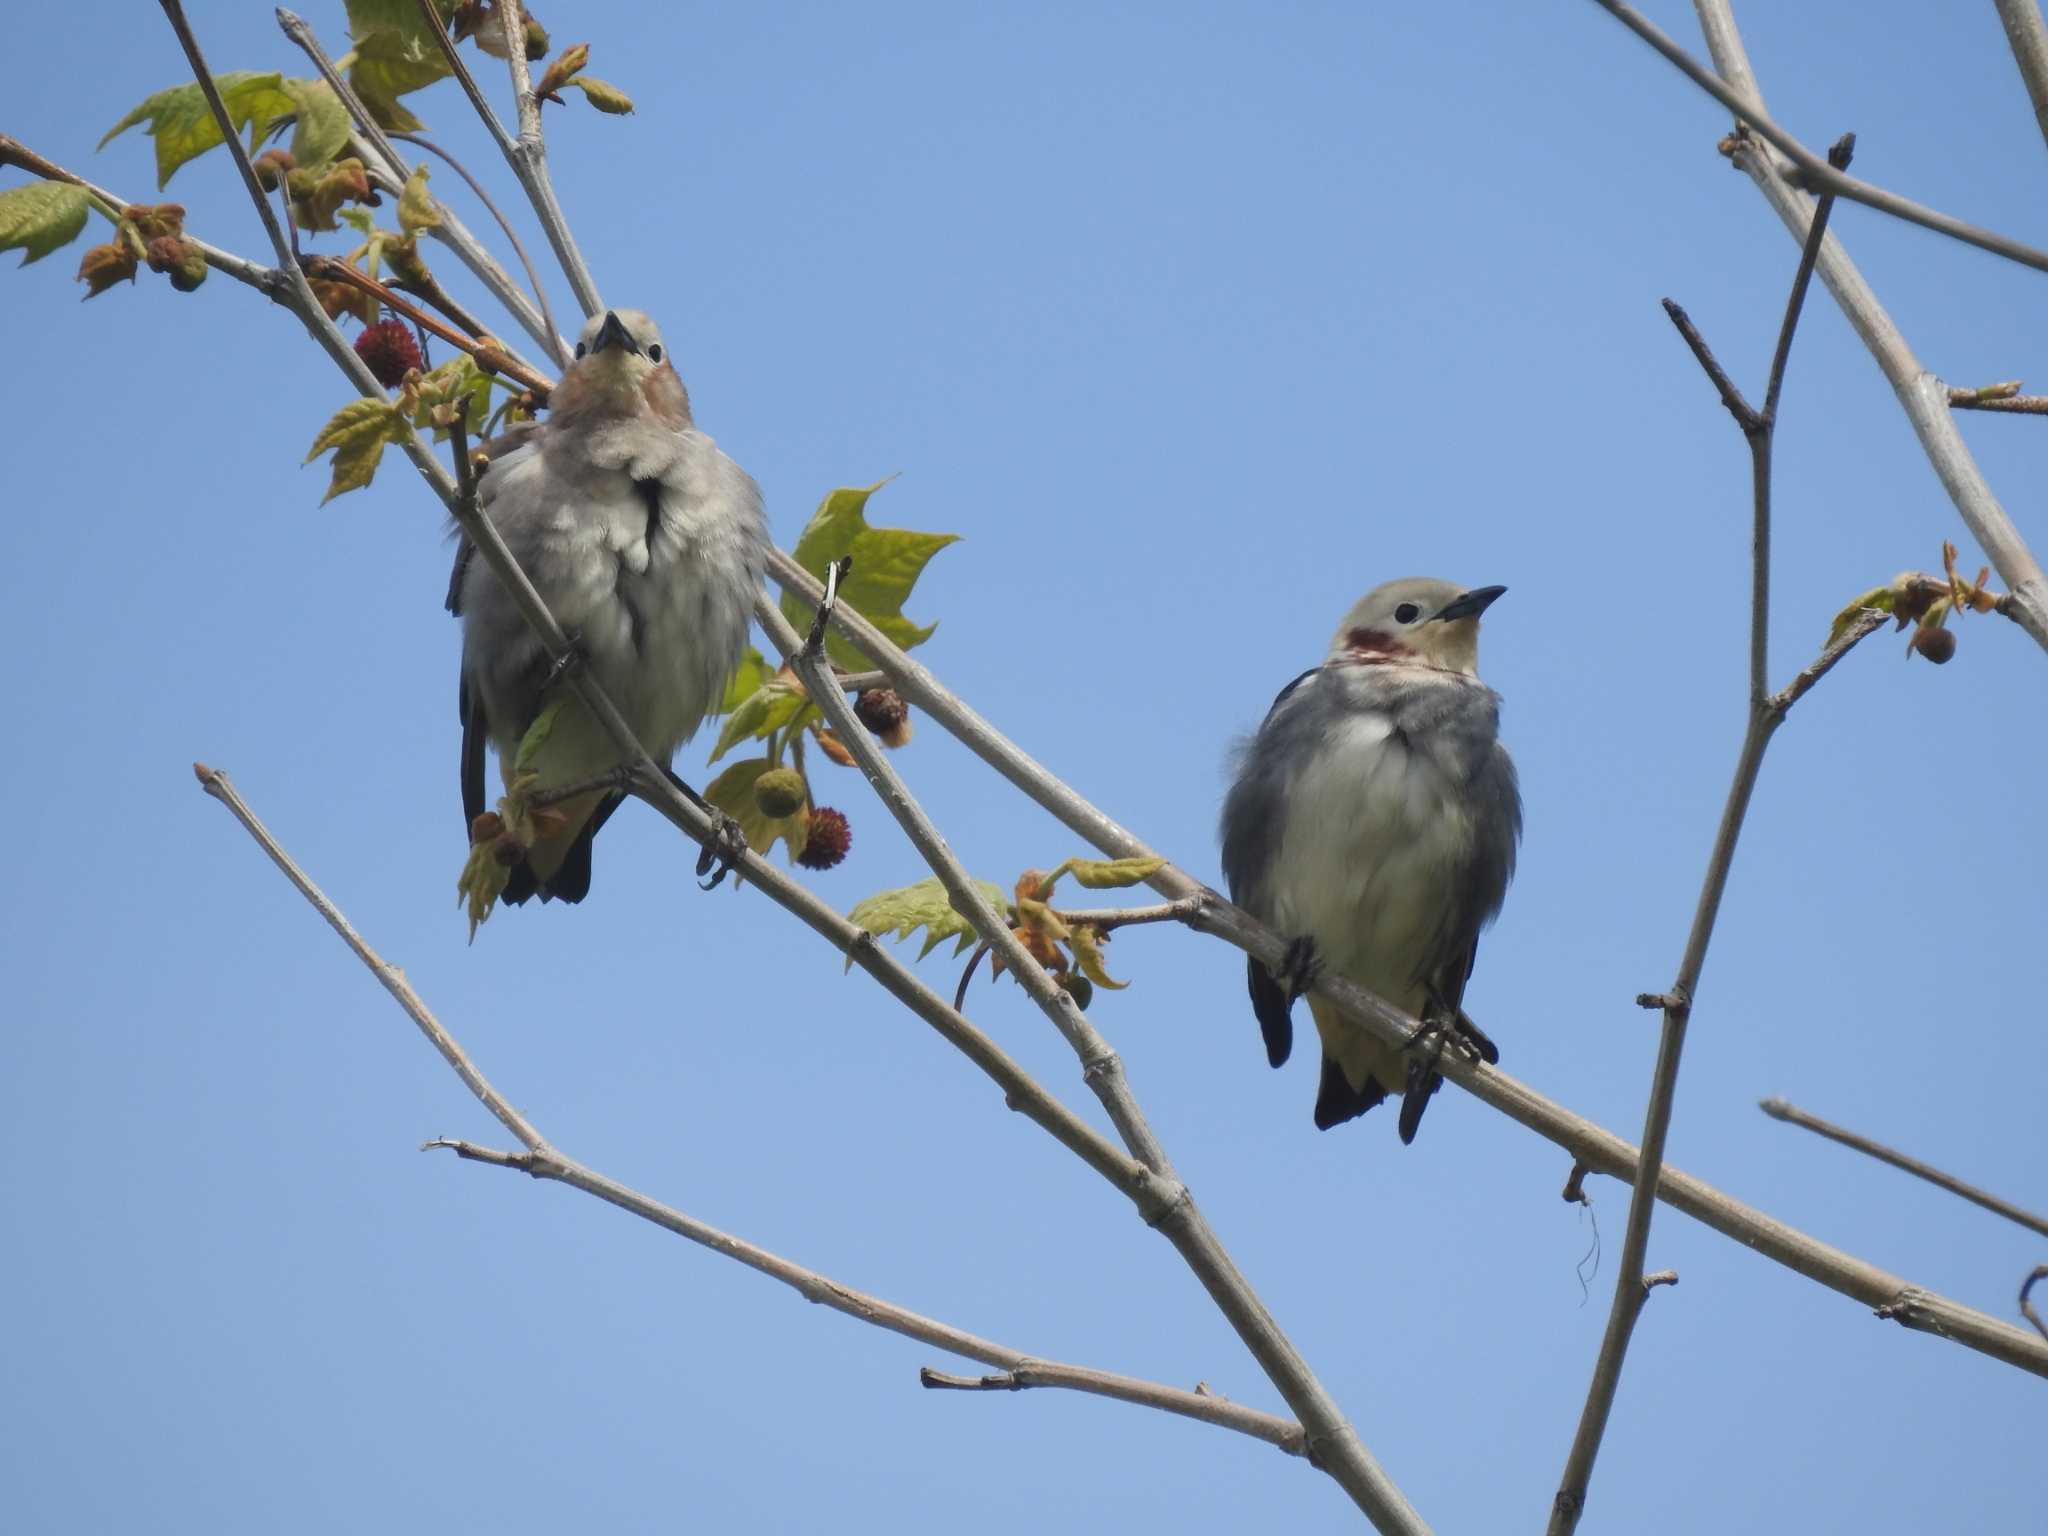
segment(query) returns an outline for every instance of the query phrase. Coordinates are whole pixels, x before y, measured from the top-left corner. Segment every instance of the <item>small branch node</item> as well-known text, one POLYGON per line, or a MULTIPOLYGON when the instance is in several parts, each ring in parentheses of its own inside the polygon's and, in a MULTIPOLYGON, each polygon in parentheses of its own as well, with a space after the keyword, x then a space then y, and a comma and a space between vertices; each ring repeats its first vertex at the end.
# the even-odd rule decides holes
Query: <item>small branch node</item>
POLYGON ((1674 1269, 1665 1269, 1645 1274, 1641 1282, 1645 1296, 1659 1286, 1675 1286, 1679 1281, 1679 1273, 1674 1269))
POLYGON ((1574 1161, 1567 1180, 1561 1192, 1561 1197, 1567 1202, 1588 1206, 1592 1203, 1584 1188, 1584 1179, 1595 1171, 1582 1161, 1574 1161))
POLYGON ((848 554, 829 563, 825 575, 825 589, 804 643, 803 654, 806 659, 818 656, 823 648, 825 635, 838 600, 839 585, 852 568, 853 558, 848 554))
POLYGON ((1880 1319, 1895 1321, 1906 1327, 1920 1329, 1928 1327, 1929 1316, 1925 1303, 1927 1293, 1917 1288, 1909 1287, 1902 1290, 1890 1302, 1873 1309, 1873 1315, 1880 1319))
POLYGON ((1028 1384, 1014 1372, 995 1373, 974 1377, 941 1372, 928 1367, 921 1367, 919 1373, 920 1384, 928 1390, 993 1391, 1024 1391, 1028 1384))

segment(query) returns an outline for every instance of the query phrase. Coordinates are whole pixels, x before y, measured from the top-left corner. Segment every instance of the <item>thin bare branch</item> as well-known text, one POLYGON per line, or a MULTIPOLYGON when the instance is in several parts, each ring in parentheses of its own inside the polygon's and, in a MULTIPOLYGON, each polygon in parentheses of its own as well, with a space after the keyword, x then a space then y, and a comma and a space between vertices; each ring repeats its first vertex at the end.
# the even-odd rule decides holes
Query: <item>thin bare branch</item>
POLYGON ((1911 1174, 2043 1236, 2048 1238, 2048 1218, 2038 1215, 1872 1139, 1862 1136, 1809 1113, 1775 1096, 1760 1101, 1759 1107, 1771 1118, 1806 1129, 1911 1174))
POLYGON ((604 308, 595 280, 580 252, 558 200, 548 170, 539 104, 533 94, 524 45, 525 8, 516 0, 499 0, 497 10, 503 32, 508 71, 518 108, 520 131, 517 147, 509 158, 586 318, 604 308))
POLYGON ((374 951, 254 814, 224 773, 196 763, 193 769, 204 791, 225 805, 271 859, 394 998, 476 1098, 526 1149, 514 1154, 455 1139, 436 1138, 424 1146, 454 1151, 458 1156, 561 1183, 588 1193, 795 1289, 807 1299, 864 1322, 1018 1374, 1028 1385, 1066 1388, 1149 1407, 1241 1432, 1299 1455, 1305 1453, 1305 1437, 1300 1425, 1209 1396, 1099 1370, 1037 1359, 855 1289, 695 1219, 562 1155, 498 1092, 396 968, 374 951))
MULTIPOLYGON (((1787 359, 1833 199, 1823 195, 1797 269, 1775 351, 1764 410, 1750 413, 1740 396, 1680 307, 1667 300, 1664 306, 1741 427, 1751 458, 1753 507, 1749 711, 1743 741, 1676 978, 1661 1000, 1662 1024, 1642 1138, 1640 1169, 1631 1197, 1613 1300, 1585 1403, 1553 1504, 1548 1529, 1552 1536, 1567 1536, 1577 1527, 1636 1324, 1652 1288, 1645 1274, 1646 1253, 1690 1014, 1746 814, 1770 738, 1785 716, 1768 692, 1768 620, 1771 534, 1771 467, 1777 408, 1787 359)), ((1831 157, 1847 162, 1851 140, 1843 139, 1831 157)))
MULTIPOLYGON (((1362 1440, 1238 1269, 1187 1191, 1135 1099, 1120 1059, 1073 999, 1031 955, 1011 928, 1008 915, 988 901, 919 805, 888 758, 859 723, 844 693, 834 687, 821 645, 800 640, 778 606, 763 593, 756 600, 754 616, 853 755, 878 795, 944 886, 950 899, 1066 1040, 1129 1152, 1173 1191, 1168 1209, 1150 1223, 1171 1241, 1302 1423, 1313 1462, 1337 1481, 1381 1532, 1424 1532, 1423 1520, 1369 1452, 1362 1440)), ((836 605, 836 583, 829 580, 819 602, 811 642, 819 641, 836 605)))
POLYGON ((401 969, 388 963, 359 935, 340 910, 297 864, 237 792, 225 772, 195 762, 193 769, 203 791, 225 805, 278 868, 342 939, 397 1002, 480 1103, 531 1153, 555 1155, 544 1137, 483 1075, 452 1035, 441 1024, 410 985, 401 969))
POLYGON ((1832 640, 1815 660, 1794 677, 1786 687, 1770 697, 1766 704, 1772 712, 1781 717, 1859 643, 1891 621, 1892 615, 1876 609, 1861 610, 1839 636, 1832 640))
MULTIPOLYGON (((1970 531, 2011 590, 2010 613, 2044 649, 2048 649, 2048 576, 1991 490, 1952 417, 1946 386, 1920 363, 1836 236, 1827 236, 1815 269, 1891 384, 1936 473, 1970 531)), ((1763 100, 1727 0, 1693 0, 1716 68, 1739 99, 1733 108, 1748 122, 1763 112, 1763 100)), ((1766 144, 1752 138, 1737 147, 1733 160, 1748 174, 1797 240, 1804 241, 1811 224, 1813 202, 1780 175, 1781 162, 1766 144)))
POLYGON ((522 142, 539 139, 541 131, 541 107, 533 91, 526 55, 525 38, 526 18, 523 5, 517 0, 499 0, 496 10, 519 122, 519 137, 522 142))
POLYGON ((459 1157, 557 1182, 591 1195, 790 1287, 807 1300, 859 1321, 1028 1377, 1030 1385, 1062 1388, 1152 1408, 1246 1434, 1296 1455, 1304 1454, 1305 1437, 1299 1425, 1279 1417, 1178 1388, 1086 1367, 1038 1359, 858 1290, 702 1222, 559 1154, 509 1153, 454 1139, 436 1138, 422 1149, 450 1150, 459 1157))
POLYGON ((1673 300, 1666 298, 1660 302, 1667 315, 1720 395, 1721 401, 1746 436, 1759 430, 1763 425, 1763 415, 1752 407, 1720 362, 1685 310, 1673 300))
POLYGON ((1594 0, 1694 82, 1787 156, 1794 166, 1800 186, 1857 202, 2026 266, 2048 273, 2048 252, 1943 213, 1837 170, 1765 115, 1759 102, 1747 102, 1634 8, 1620 0, 1594 0))
POLYGON ((1949 387, 1948 402, 1951 408, 1997 413, 2048 415, 2048 396, 2007 393, 1988 393, 1984 391, 1949 387))
MULTIPOLYGON (((1770 369, 1762 418, 1774 426, 1795 332, 1804 306, 1812 275, 1826 231, 1831 201, 1823 195, 1804 243, 1784 314, 1770 369)), ((1845 172, 1853 157, 1855 134, 1846 132, 1828 151, 1827 162, 1831 169, 1845 172)))
POLYGON ((458 158, 420 134, 393 130, 389 136, 427 150, 454 170, 488 211, 511 246, 525 273, 544 322, 557 366, 566 366, 571 359, 566 344, 555 324, 540 275, 513 226, 480 182, 458 158))
POLYGON ((1055 915, 1071 926, 1086 925, 1108 931, 1122 927, 1158 923, 1190 923, 1208 905, 1208 898, 1200 894, 1162 903, 1139 907, 1098 909, 1056 910, 1055 915))
POLYGON ((1033 1362, 997 1374, 968 1377, 921 1367, 919 1381, 927 1389, 977 1392, 1016 1391, 1049 1387, 1068 1387, 1156 1408, 1232 1428, 1272 1444, 1291 1455, 1306 1455, 1305 1437, 1298 1423, 1248 1408, 1199 1389, 1192 1391, 1108 1376, 1085 1368, 1033 1362))
POLYGON ((476 110, 522 186, 586 318, 603 308, 594 279, 581 255, 555 193, 548 172, 538 104, 534 97, 525 52, 525 14, 517 0, 500 0, 495 10, 501 27, 520 128, 515 139, 499 121, 449 35, 432 0, 417 0, 423 19, 476 110))
MULTIPOLYGON (((443 24, 439 10, 431 0, 415 0, 428 32, 434 39, 451 71, 498 148, 509 160, 516 149, 516 139, 501 122, 443 24)), ((508 21, 507 35, 512 51, 523 61, 524 55, 523 18, 514 7, 508 21)))
POLYGON ((2038 126, 2048 141, 2048 29, 2037 0, 1993 0, 2030 100, 2038 126))
MULTIPOLYGON (((2032 1334, 1921 1287, 1787 1225, 1666 1163, 1655 1186, 1658 1199, 1755 1252, 1906 1325, 1968 1346, 2038 1375, 2048 1376, 2048 1348, 2032 1334)), ((1157 858, 1156 851, 1037 762, 843 601, 832 622, 850 642, 881 665, 895 689, 1039 806, 1103 853, 1118 858, 1157 858)), ((1636 1182, 1639 1153, 1635 1146, 1498 1070, 1447 1052, 1438 1069, 1448 1080, 1573 1156, 1588 1171, 1636 1182)), ((1287 941, 1170 862, 1147 881, 1169 899, 1200 894, 1205 902, 1188 925, 1274 967, 1285 963, 1287 941)), ((1313 986, 1340 1016, 1389 1048, 1402 1049, 1420 1026, 1417 1020, 1327 968, 1313 986)), ((783 551, 769 555, 769 576, 813 605, 821 594, 816 580, 783 551)))

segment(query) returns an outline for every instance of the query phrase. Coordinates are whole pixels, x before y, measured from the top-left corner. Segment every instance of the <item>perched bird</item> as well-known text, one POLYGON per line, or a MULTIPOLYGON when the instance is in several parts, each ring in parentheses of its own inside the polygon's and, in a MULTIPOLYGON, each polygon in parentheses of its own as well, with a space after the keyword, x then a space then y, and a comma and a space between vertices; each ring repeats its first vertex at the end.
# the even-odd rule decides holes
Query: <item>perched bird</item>
POLYGON ((1322 1130, 1366 1112, 1392 1093, 1405 1095, 1398 1127, 1402 1142, 1410 1142, 1440 1078, 1433 1068, 1447 1039, 1469 1054, 1497 1062, 1498 1051, 1460 1011, 1480 932, 1498 912, 1514 869, 1522 812, 1515 771, 1497 736, 1499 697, 1475 675, 1479 617, 1504 590, 1413 577, 1384 584, 1363 597, 1344 618, 1325 662, 1289 683, 1244 748, 1221 817, 1222 862, 1233 900, 1294 942, 1279 976, 1255 959, 1248 961, 1249 990, 1272 1067, 1285 1063, 1292 1044, 1291 1006, 1323 964, 1422 1020, 1434 1036, 1435 1051, 1410 1064, 1342 1019, 1318 997, 1308 999, 1324 1052, 1314 1123, 1322 1130))
MULTIPOLYGON (((665 766, 717 703, 741 656, 769 542, 755 482, 694 426, 688 396, 653 322, 641 311, 620 308, 593 317, 583 328, 572 363, 555 386, 546 425, 490 464, 479 485, 480 505, 577 648, 578 655, 655 760, 665 766)), ((503 586, 465 540, 457 553, 447 605, 463 622, 461 789, 466 825, 485 809, 485 749, 494 745, 508 786, 521 741, 544 708, 562 700, 544 744, 529 764, 542 788, 580 782, 619 765, 620 751, 556 669, 503 586)), ((606 790, 559 803, 565 825, 536 840, 511 873, 501 899, 516 906, 533 895, 577 903, 590 889, 592 840, 623 796, 606 790)))

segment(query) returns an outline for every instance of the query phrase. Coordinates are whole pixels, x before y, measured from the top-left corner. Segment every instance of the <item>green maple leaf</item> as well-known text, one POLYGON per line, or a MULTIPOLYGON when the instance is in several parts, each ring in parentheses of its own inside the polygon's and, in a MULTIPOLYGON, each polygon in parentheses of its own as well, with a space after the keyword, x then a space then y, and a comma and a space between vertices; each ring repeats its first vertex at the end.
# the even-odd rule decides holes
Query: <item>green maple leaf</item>
POLYGON ((395 404, 375 397, 363 397, 342 408, 326 423, 305 458, 308 463, 324 452, 332 451, 331 480, 321 505, 346 492, 370 485, 386 444, 405 441, 412 429, 404 412, 395 404))
POLYGON ((1059 865, 1040 883, 1041 896, 1048 898, 1052 887, 1063 875, 1072 874, 1077 883, 1089 889, 1105 889, 1126 888, 1143 883, 1167 863, 1160 855, 1106 860, 1071 858, 1059 865))
POLYGON ((331 88, 322 80, 288 79, 282 82, 285 93, 292 99, 297 118, 290 150, 296 165, 303 167, 320 166, 335 158, 346 146, 351 127, 347 111, 331 88))
POLYGON ((414 11, 415 27, 410 33, 393 27, 356 34, 357 46, 339 62, 347 69, 349 82, 363 102, 368 113, 380 126, 394 131, 417 132, 425 125, 397 99, 433 84, 453 73, 438 45, 426 35, 414 11))
MULTIPOLYGON (((965 951, 977 937, 971 921, 954 909, 942 883, 934 876, 913 885, 880 892, 863 899, 847 913, 849 921, 875 935, 906 939, 921 927, 927 932, 919 956, 920 960, 948 938, 956 939, 955 955, 965 951)), ((1002 888, 990 882, 977 880, 974 884, 999 914, 1008 912, 1008 899, 1002 888)))
POLYGON ((764 738, 787 725, 809 706, 809 700, 802 688, 772 677, 736 706, 727 717, 708 761, 715 762, 743 740, 764 738))
POLYGON ((0 192, 0 250, 23 249, 23 267, 74 240, 84 227, 91 199, 81 187, 62 182, 44 181, 0 192))
POLYGON ((746 650, 737 668, 729 680, 717 713, 726 714, 737 708, 757 691, 775 673, 759 650, 750 645, 746 650))
MULTIPOLYGON (((160 91, 144 100, 111 128, 100 141, 100 148, 133 126, 147 124, 146 132, 154 139, 159 189, 163 188, 181 165, 223 142, 220 130, 197 82, 160 91)), ((298 110, 279 72, 236 71, 215 78, 233 128, 241 130, 255 123, 269 124, 273 119, 298 110)))
MULTIPOLYGON (((864 516, 865 505, 886 480, 864 488, 839 488, 828 494, 801 535, 792 554, 799 564, 822 580, 829 562, 850 554, 854 565, 839 589, 841 598, 900 648, 908 650, 924 642, 936 630, 936 624, 919 626, 904 615, 901 608, 929 560, 941 549, 958 539, 957 535, 869 527, 864 516)), ((858 671, 873 670, 878 664, 835 633, 827 633, 827 653, 842 668, 858 671)), ((814 606, 792 592, 783 593, 782 610, 800 634, 808 631, 814 606)))

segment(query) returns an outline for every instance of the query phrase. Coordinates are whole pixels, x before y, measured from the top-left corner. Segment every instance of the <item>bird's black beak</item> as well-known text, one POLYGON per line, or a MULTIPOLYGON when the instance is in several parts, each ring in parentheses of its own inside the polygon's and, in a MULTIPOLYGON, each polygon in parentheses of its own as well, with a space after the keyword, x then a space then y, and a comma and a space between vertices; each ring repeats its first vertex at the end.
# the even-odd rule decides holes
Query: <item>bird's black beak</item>
POLYGON ((1450 621, 1469 618, 1476 619, 1497 599, 1506 592, 1505 586, 1495 585, 1470 590, 1464 593, 1445 606, 1435 617, 1439 621, 1450 621))
POLYGON ((640 355, 640 349, 616 313, 607 310, 603 324, 593 340, 590 350, 593 355, 616 345, 633 355, 640 355))

